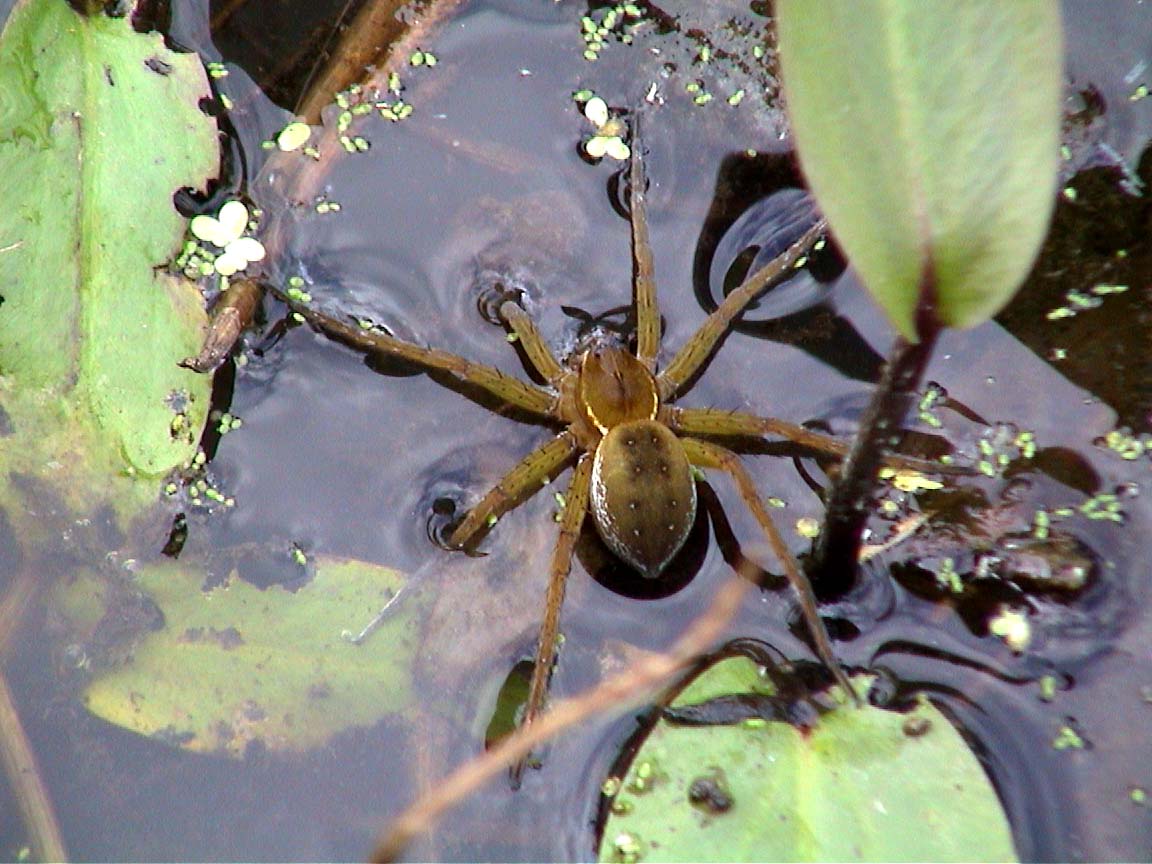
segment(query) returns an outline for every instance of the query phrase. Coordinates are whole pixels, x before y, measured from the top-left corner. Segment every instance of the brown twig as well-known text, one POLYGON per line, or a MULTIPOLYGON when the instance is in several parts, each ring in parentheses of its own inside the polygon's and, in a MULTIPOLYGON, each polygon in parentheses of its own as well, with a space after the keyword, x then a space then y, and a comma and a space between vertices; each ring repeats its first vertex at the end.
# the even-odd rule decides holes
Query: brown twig
MULTIPOLYGON (((301 104, 301 111, 312 125, 318 125, 321 108, 333 100, 337 92, 359 82, 369 91, 386 91, 389 74, 407 69, 409 57, 423 42, 427 42, 463 0, 443 0, 428 7, 418 20, 397 29, 392 0, 377 0, 366 6, 347 30, 345 36, 325 67, 310 84, 301 104), (376 58, 369 62, 364 59, 370 56, 376 58)), ((262 178, 284 175, 283 194, 291 202, 306 202, 311 200, 339 160, 348 155, 340 141, 342 133, 333 125, 322 127, 312 143, 318 154, 317 159, 302 159, 299 153, 273 153, 261 172, 262 178)), ((263 241, 271 251, 276 242, 275 231, 263 241)))
MULTIPOLYGON (((391 54, 395 43, 400 42, 413 27, 397 13, 406 5, 405 0, 369 0, 340 32, 338 44, 310 82, 296 112, 312 125, 320 124, 321 109, 332 102, 334 94, 356 84, 363 83, 374 67, 384 66, 395 56, 391 54)), ((424 18, 442 19, 444 6, 449 12, 457 6, 457 2, 429 4, 420 16, 416 29, 422 29, 424 18)))
MULTIPOLYGON (((0 665, 0 761, 17 802, 28 834, 33 856, 40 861, 66 861, 67 853, 51 801, 38 766, 33 749, 22 724, 2 665, 0 665)), ((0 607, 0 657, 4 652, 11 637, 36 591, 36 581, 32 570, 25 568, 8 591, 0 607)))
POLYGON ((376 862, 394 862, 412 839, 428 830, 440 816, 543 743, 570 727, 598 713, 624 708, 666 682, 695 658, 712 647, 734 615, 751 583, 738 574, 721 586, 711 604, 693 623, 666 653, 645 656, 632 664, 621 673, 582 694, 556 703, 535 722, 510 735, 490 750, 463 765, 437 785, 432 792, 420 798, 398 817, 374 850, 372 860, 376 862))
POLYGON ((196 356, 182 359, 179 365, 197 372, 212 372, 225 360, 242 333, 252 322, 263 296, 262 286, 254 279, 242 278, 234 281, 217 299, 210 312, 209 325, 200 351, 196 356))
POLYGON ((39 770, 35 756, 16 709, 5 675, 0 670, 0 759, 17 800, 24 823, 28 831, 33 857, 42 861, 66 861, 67 854, 51 802, 39 770))

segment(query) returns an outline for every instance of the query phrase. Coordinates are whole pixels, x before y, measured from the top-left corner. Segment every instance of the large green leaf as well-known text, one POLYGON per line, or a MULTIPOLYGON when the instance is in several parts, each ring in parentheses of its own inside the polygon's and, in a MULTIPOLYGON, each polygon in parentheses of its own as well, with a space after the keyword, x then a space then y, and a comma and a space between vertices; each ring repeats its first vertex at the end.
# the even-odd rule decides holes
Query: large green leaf
POLYGON ((776 4, 782 72, 801 165, 837 238, 864 281, 908 340, 917 340, 915 316, 923 287, 934 286, 938 323, 969 327, 984 321, 1005 305, 1028 271, 1044 235, 1052 210, 1059 149, 1062 46, 1059 4, 1052 0, 1009 2, 1002 0, 781 0, 776 4))
POLYGON ((0 173, 4 178, 4 204, 0 211, 0 387, 4 447, 0 452, 0 491, 10 503, 9 482, 16 474, 49 485, 75 514, 106 500, 155 496, 155 485, 116 480, 126 475, 155 477, 190 458, 207 410, 209 380, 177 367, 179 359, 196 351, 204 325, 203 305, 196 288, 161 270, 179 248, 186 223, 173 206, 173 194, 182 187, 202 188, 219 163, 216 125, 197 105, 210 92, 199 57, 169 51, 159 34, 137 34, 126 17, 80 16, 63 0, 21 0, 0 33, 0 173))
POLYGON ((134 582, 163 615, 142 616, 139 601, 114 600, 105 581, 83 578, 57 591, 56 608, 72 616, 71 626, 79 626, 96 611, 105 630, 109 622, 138 621, 137 632, 121 635, 123 657, 87 685, 83 701, 94 714, 141 734, 161 738, 191 750, 242 756, 250 743, 259 742, 271 751, 297 751, 319 746, 341 730, 368 726, 407 707, 411 699, 411 673, 417 639, 415 623, 399 594, 407 580, 398 571, 360 561, 320 557, 312 580, 295 592, 276 586, 261 590, 233 575, 222 585, 203 591, 204 572, 177 562, 144 567, 134 582), (348 640, 346 632, 359 630, 393 600, 397 604, 380 626, 359 645, 348 640))
MULTIPOLYGON (((730 725, 685 726, 660 720, 636 753, 621 783, 602 835, 600 860, 686 861, 833 860, 1014 860, 1011 832, 989 779, 961 736, 942 713, 925 700, 908 713, 842 704, 821 716, 814 728, 804 731, 788 723, 757 718, 730 725)), ((750 659, 738 657, 723 660, 695 680, 673 703, 674 707, 701 705, 721 695, 769 696, 775 691, 750 659)), ((856 678, 858 690, 866 689, 867 679, 856 678)))

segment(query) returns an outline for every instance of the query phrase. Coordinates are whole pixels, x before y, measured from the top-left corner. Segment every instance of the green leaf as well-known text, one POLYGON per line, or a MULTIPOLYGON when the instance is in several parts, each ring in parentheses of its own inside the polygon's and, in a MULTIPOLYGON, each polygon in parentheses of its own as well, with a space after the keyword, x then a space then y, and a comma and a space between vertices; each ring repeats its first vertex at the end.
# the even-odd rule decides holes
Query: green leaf
POLYGON ((800 162, 833 231, 865 283, 906 339, 917 340, 916 311, 924 290, 934 288, 938 323, 970 327, 987 319, 1006 304, 1030 268, 1046 230, 1053 205, 1058 164, 1062 82, 1062 44, 1059 6, 1054 0, 935 2, 916 0, 782 0, 776 5, 782 71, 800 162))
MULTIPOLYGON (((995 793, 979 762, 946 717, 925 699, 908 713, 838 703, 808 732, 784 722, 755 719, 731 725, 684 726, 660 720, 635 755, 622 781, 603 831, 599 856, 603 861, 918 860, 1015 860, 1011 833, 995 793)), ((772 693, 772 688, 751 659, 738 657, 722 660, 699 677, 674 701, 673 706, 697 705, 719 695, 772 693)), ((856 677, 857 690, 866 690, 868 678, 856 677)))
MULTIPOLYGON (((177 563, 150 565, 137 574, 136 584, 163 613, 163 627, 139 634, 121 664, 91 681, 84 694, 85 705, 96 715, 138 733, 176 743, 189 750, 242 756, 250 743, 259 742, 272 751, 299 751, 322 745, 340 730, 368 726, 407 707, 412 697, 410 678, 417 638, 415 623, 398 597, 406 578, 395 570, 355 560, 319 558, 314 578, 294 593, 276 585, 262 590, 232 575, 223 585, 203 591, 204 573, 177 563), (359 645, 348 640, 347 631, 358 632, 393 600, 397 602, 380 626, 359 645)), ((69 586, 66 597, 56 597, 56 608, 83 611, 108 595, 103 584, 89 580, 69 586)), ((129 616, 114 605, 103 609, 104 620, 123 620, 129 616)))
MULTIPOLYGON (((7 436, 0 463, 0 493, 11 475, 28 474, 48 483, 77 513, 101 500, 125 495, 131 484, 103 491, 100 486, 126 474, 156 477, 191 457, 208 408, 209 380, 176 366, 181 357, 196 353, 206 319, 197 287, 167 274, 162 268, 180 249, 186 223, 173 206, 173 194, 182 187, 202 188, 218 166, 217 129, 197 104, 210 93, 199 57, 169 51, 159 34, 135 33, 127 17, 80 16, 64 0, 21 0, 0 33, 0 84, 6 101, 0 128, 0 173, 4 178, 4 205, 0 213, 0 395, 7 436)), ((142 497, 155 498, 155 483, 147 484, 142 497)))

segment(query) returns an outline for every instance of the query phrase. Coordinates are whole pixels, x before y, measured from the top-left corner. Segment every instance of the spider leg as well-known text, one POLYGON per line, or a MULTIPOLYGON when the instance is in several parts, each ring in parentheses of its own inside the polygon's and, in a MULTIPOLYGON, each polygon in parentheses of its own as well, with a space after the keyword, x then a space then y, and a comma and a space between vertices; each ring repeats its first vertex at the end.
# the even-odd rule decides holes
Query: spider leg
POLYGON ((556 395, 532 384, 515 379, 492 367, 472 362, 446 351, 418 346, 395 338, 379 331, 366 330, 355 324, 341 321, 293 300, 278 290, 273 289, 274 294, 316 329, 330 337, 366 354, 381 354, 411 362, 430 370, 448 373, 463 383, 476 387, 488 394, 526 412, 547 420, 558 420, 556 395))
POLYGON ((732 322, 737 317, 774 282, 789 270, 797 266, 826 231, 828 223, 822 218, 783 253, 748 278, 713 311, 689 340, 676 354, 667 367, 657 376, 662 400, 671 399, 699 372, 715 352, 717 346, 727 333, 732 322))
POLYGON ((660 342, 660 314, 657 306, 654 273, 653 256, 649 240, 646 210, 646 183, 641 146, 637 127, 631 148, 630 205, 634 263, 634 297, 637 326, 637 358, 651 371, 655 372, 655 364, 660 342))
POLYGON ((451 533, 448 543, 453 547, 469 549, 474 548, 476 544, 498 518, 539 491, 572 457, 578 446, 573 435, 566 430, 531 452, 505 474, 469 512, 464 519, 451 533))
POLYGON ((731 476, 742 498, 761 526, 773 552, 783 567, 786 575, 800 599, 801 610, 819 657, 832 673, 840 686, 858 702, 858 697, 847 676, 835 656, 824 624, 818 613, 817 602, 810 583, 781 536, 758 493, 752 480, 736 453, 718 445, 695 438, 682 438, 682 442, 690 462, 695 465, 723 470, 731 476))
POLYGON ((565 373, 556 358, 544 341, 531 318, 519 305, 510 300, 500 305, 499 314, 523 348, 530 362, 550 386, 558 387, 565 373))
MULTIPOLYGON (((704 408, 682 408, 663 405, 659 419, 676 433, 686 435, 731 436, 755 437, 770 436, 782 438, 812 450, 842 458, 847 457, 851 443, 780 419, 763 417, 743 412, 704 408)), ((945 465, 931 460, 893 454, 883 456, 883 466, 900 470, 942 474, 968 474, 970 470, 961 466, 945 465)))
MULTIPOLYGON (((556 655, 560 616, 574 549, 587 510, 593 463, 591 456, 586 454, 578 461, 568 488, 559 534, 553 554, 545 603, 545 613, 538 638, 533 671, 528 696, 520 725, 526 726, 534 721, 544 708, 549 682, 556 655)), ((512 768, 513 783, 518 783, 524 764, 519 763, 512 768)))

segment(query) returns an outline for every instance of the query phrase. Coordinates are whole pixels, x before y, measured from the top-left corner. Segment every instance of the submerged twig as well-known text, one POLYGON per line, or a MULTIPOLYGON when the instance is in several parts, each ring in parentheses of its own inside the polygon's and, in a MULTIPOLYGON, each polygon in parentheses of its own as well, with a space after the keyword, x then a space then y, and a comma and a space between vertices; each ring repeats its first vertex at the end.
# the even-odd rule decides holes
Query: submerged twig
POLYGON ((321 110, 332 101, 334 95, 356 84, 362 84, 373 69, 387 68, 389 72, 400 67, 396 60, 406 63, 408 51, 402 55, 396 46, 416 45, 411 36, 415 33, 426 37, 429 29, 435 27, 460 4, 461 0, 445 0, 432 4, 426 4, 414 22, 401 17, 401 10, 411 5, 407 0, 372 0, 364 4, 340 34, 339 42, 321 69, 317 69, 296 112, 310 125, 321 123, 321 110))
MULTIPOLYGON (((332 102, 338 92, 356 83, 371 91, 386 92, 389 76, 408 68, 410 55, 424 42, 428 41, 463 0, 446 0, 429 6, 416 21, 397 27, 394 0, 377 0, 366 5, 346 30, 345 35, 324 68, 311 81, 301 102, 298 114, 304 116, 310 125, 320 125, 320 114, 323 106, 332 102)), ((324 184, 334 167, 347 153, 340 140, 343 134, 333 123, 321 127, 313 143, 316 159, 301 159, 298 153, 275 152, 265 164, 256 185, 274 177, 283 176, 282 194, 291 202, 310 202, 324 184)), ((278 221, 262 239, 273 261, 278 248, 278 221)))
POLYGON ((696 657, 709 649, 733 617, 751 583, 740 574, 722 585, 711 604, 693 623, 666 653, 645 656, 632 664, 621 673, 580 695, 557 702, 535 722, 516 731, 487 752, 464 764, 403 812, 393 823, 374 851, 372 860, 378 862, 395 861, 413 838, 425 832, 448 810, 537 747, 566 729, 598 713, 626 706, 667 681, 696 657))
MULTIPOLYGON (((42 861, 64 861, 68 857, 55 813, 31 745, 19 716, 3 667, 0 661, 0 762, 17 802, 28 835, 33 857, 42 861)), ((10 588, 0 606, 0 658, 16 626, 35 593, 36 585, 33 572, 25 568, 10 588)))
POLYGON ((262 287, 253 279, 237 279, 220 296, 211 311, 209 325, 200 351, 196 356, 183 359, 179 365, 197 372, 210 372, 221 364, 228 355, 244 330, 251 324, 263 295, 262 287))
POLYGON ((67 854, 52 804, 38 767, 33 750, 22 725, 5 674, 0 669, 0 759, 17 800, 29 837, 33 857, 42 861, 66 861, 67 854))

